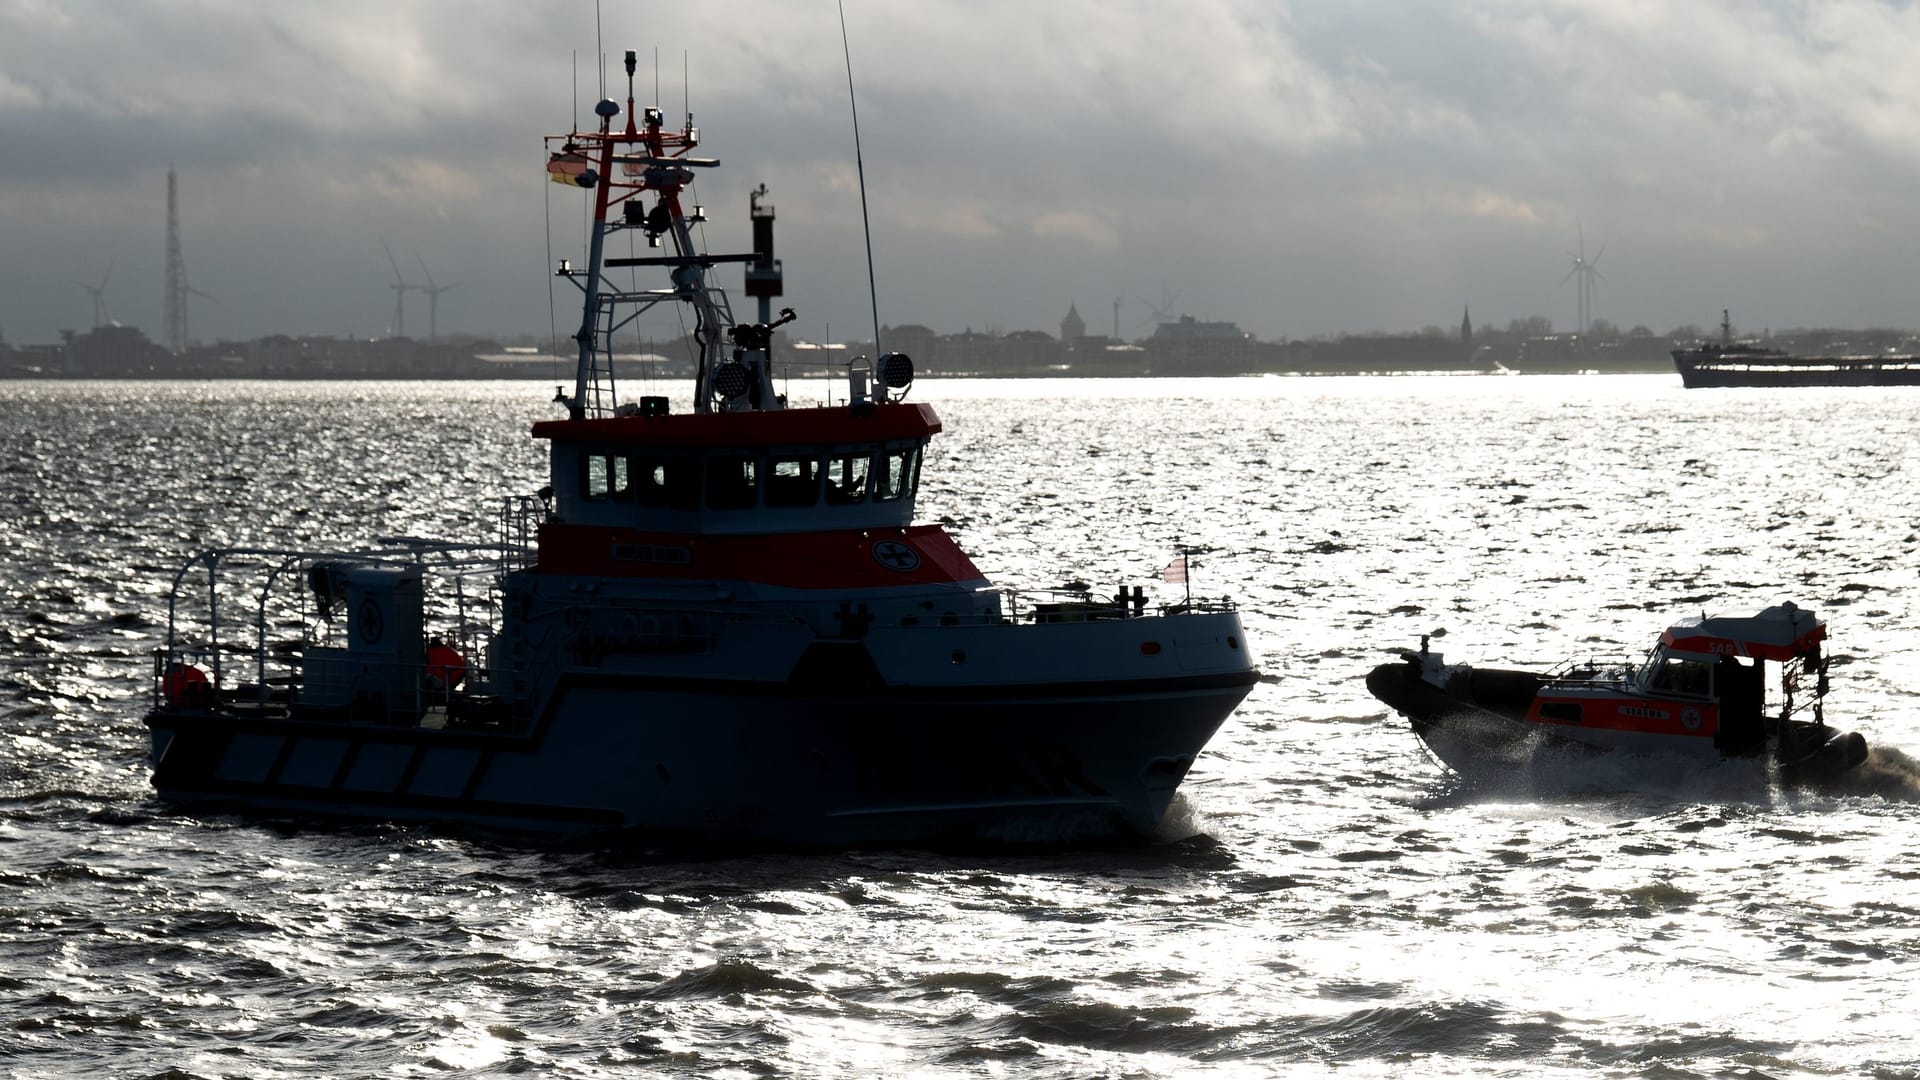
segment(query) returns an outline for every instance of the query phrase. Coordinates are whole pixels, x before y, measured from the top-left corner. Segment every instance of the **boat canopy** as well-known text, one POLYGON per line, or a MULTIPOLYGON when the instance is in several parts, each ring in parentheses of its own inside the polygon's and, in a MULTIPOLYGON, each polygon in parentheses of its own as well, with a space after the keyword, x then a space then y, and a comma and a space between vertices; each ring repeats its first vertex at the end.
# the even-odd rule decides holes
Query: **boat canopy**
POLYGON ((1662 634, 1662 644, 1675 651, 1749 657, 1782 662, 1812 652, 1826 636, 1826 624, 1811 612, 1788 602, 1748 613, 1736 613, 1684 619, 1674 624, 1662 634))

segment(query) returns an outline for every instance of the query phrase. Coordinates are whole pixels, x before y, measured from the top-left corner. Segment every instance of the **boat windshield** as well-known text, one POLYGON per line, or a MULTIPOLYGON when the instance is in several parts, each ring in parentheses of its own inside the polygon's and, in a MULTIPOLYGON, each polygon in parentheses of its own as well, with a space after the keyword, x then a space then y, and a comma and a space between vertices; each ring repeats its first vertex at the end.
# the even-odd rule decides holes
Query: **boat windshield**
MULTIPOLYGON (((917 485, 922 446, 913 443, 904 445, 850 446, 821 451, 797 448, 775 450, 765 456, 747 451, 694 452, 657 449, 631 453, 611 448, 590 448, 578 455, 578 476, 570 497, 586 503, 636 503, 642 507, 681 511, 811 507, 823 501, 830 507, 912 501, 917 485)), ((567 467, 558 464, 556 475, 565 475, 567 467)), ((556 450, 556 462, 566 459, 556 450)))
POLYGON ((1636 683, 1646 690, 1702 696, 1711 695, 1711 663, 1703 658, 1669 653, 1662 649, 1656 649, 1649 656, 1636 675, 1636 683))

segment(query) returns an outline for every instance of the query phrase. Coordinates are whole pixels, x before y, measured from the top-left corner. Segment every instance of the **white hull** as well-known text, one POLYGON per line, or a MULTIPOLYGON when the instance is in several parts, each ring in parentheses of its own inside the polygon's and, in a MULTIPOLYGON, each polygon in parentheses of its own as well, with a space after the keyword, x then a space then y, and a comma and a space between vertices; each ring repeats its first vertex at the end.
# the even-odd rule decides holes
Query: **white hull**
POLYGON ((1561 727, 1518 722, 1485 711, 1463 708, 1442 718, 1414 721, 1412 727, 1436 759, 1464 779, 1481 786, 1617 787, 1621 769, 1616 765, 1596 773, 1599 761, 1663 761, 1679 766, 1703 766, 1727 760, 1707 738, 1679 738, 1628 732, 1568 731, 1561 727))

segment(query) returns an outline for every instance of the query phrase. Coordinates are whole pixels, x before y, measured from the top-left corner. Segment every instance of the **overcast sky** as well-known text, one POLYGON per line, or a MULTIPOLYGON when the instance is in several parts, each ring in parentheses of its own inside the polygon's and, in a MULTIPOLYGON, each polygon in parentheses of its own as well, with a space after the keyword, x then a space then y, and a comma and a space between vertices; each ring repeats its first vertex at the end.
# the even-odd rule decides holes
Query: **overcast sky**
MULTIPOLYGON (((1920 325, 1920 12, 1877 0, 1539 0, 1128 3, 1123 0, 846 1, 883 322, 1055 332, 1070 303, 1100 332, 1148 334, 1156 309, 1233 322, 1265 339, 1457 324, 1464 304, 1483 325, 1539 313, 1570 329, 1576 311, 1569 252, 1602 250, 1595 315, 1626 326, 1712 325, 1726 306, 1741 327, 1920 325)), ((582 195, 544 182, 541 135, 565 130, 575 112, 587 119, 597 94, 594 5, 588 0, 395 0, 131 2, 0 0, 0 331, 8 342, 41 342, 93 320, 86 283, 106 274, 109 315, 161 336, 166 169, 178 168, 183 252, 193 286, 195 338, 321 333, 384 336, 394 323, 386 242, 410 281, 458 282, 439 302, 441 332, 544 334, 578 319, 567 291, 549 313, 550 258, 578 253, 582 195)), ((641 103, 652 98, 657 50, 661 102, 676 123, 688 103, 721 170, 700 180, 712 250, 747 250, 747 191, 768 184, 800 337, 841 339, 871 332, 841 31, 831 0, 713 0, 679 5, 606 1, 600 10, 614 96, 624 100, 619 50, 641 51, 641 103)), ((407 331, 425 334, 425 297, 408 296, 407 331)))

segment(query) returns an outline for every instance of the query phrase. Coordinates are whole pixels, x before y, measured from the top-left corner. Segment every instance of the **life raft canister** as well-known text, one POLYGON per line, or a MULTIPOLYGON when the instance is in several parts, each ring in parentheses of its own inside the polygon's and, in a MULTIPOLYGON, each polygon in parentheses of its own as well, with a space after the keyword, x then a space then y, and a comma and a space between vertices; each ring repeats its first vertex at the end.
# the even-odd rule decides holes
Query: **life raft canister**
POLYGON ((204 671, 195 665, 176 662, 169 667, 163 677, 161 687, 163 696, 169 705, 175 708, 205 709, 212 706, 214 697, 212 684, 204 671))
POLYGON ((443 643, 436 643, 427 648, 425 678, 430 689, 437 691, 450 691, 458 688, 465 680, 469 670, 464 658, 452 647, 443 643))

